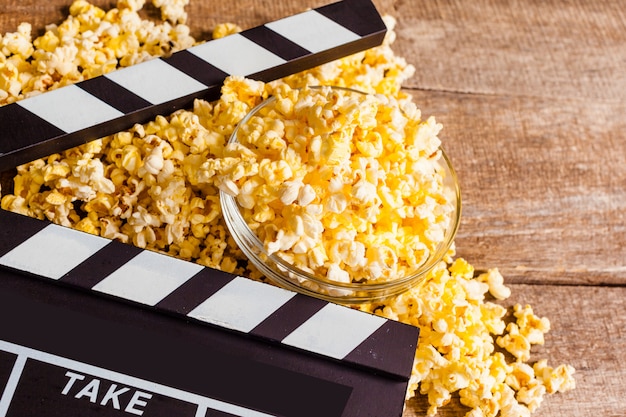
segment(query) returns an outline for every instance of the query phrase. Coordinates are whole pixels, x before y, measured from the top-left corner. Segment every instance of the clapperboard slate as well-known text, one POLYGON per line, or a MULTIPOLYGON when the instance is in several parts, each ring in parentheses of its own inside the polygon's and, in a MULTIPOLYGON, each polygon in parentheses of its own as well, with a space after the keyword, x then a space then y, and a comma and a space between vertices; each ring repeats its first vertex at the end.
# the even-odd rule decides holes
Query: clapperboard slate
MULTIPOLYGON (((199 417, 237 416, 326 417, 400 417, 419 333, 417 328, 290 291, 39 220, 0 210, 0 417, 90 417, 94 416, 199 417)), ((176 53, 167 59, 157 59, 1 107, 0 171, 120 130, 190 105, 194 98, 216 99, 225 75, 236 74, 267 81, 380 44, 386 28, 369 0, 344 0, 176 53)))

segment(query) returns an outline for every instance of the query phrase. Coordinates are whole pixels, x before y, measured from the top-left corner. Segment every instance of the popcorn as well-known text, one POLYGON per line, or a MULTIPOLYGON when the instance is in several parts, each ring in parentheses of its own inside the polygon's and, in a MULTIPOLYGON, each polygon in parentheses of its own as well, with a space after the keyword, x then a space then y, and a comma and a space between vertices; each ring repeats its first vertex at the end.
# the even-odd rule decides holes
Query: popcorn
MULTIPOLYGON (((442 261, 421 285, 384 302, 359 306, 362 310, 417 326, 421 331, 407 398, 411 397, 414 389, 427 396, 430 405, 427 415, 434 416, 439 408, 451 401, 453 392, 458 392, 460 403, 470 408, 466 416, 528 416, 539 407, 546 393, 553 393, 562 388, 568 390, 575 388, 574 370, 571 366, 561 365, 555 369, 548 366, 545 360, 540 360, 533 366, 527 363, 531 345, 528 336, 540 331, 544 333, 549 330, 548 320, 535 316, 530 306, 515 305, 512 310, 517 322, 506 324, 507 309, 490 301, 484 301, 489 286, 478 279, 472 266, 465 259, 457 258, 450 264, 442 261), (503 353, 494 351, 498 340, 507 340, 506 346, 519 355, 519 359, 509 363, 503 353), (522 340, 522 346, 516 350, 512 348, 515 340, 522 340)), ((499 274, 498 270, 490 270, 480 275, 499 274)), ((536 343, 540 339, 531 337, 536 343)))
POLYGON ((196 42, 189 34, 189 28, 184 24, 187 17, 185 10, 188 0, 154 0, 155 6, 161 10, 164 22, 157 24, 151 21, 142 19, 138 13, 145 2, 120 0, 117 8, 106 11, 83 0, 76 0, 70 5, 68 18, 61 23, 48 25, 44 34, 31 41, 31 25, 23 22, 15 33, 6 33, 0 40, 0 105, 7 104, 38 93, 107 73, 120 67, 132 65, 157 56, 163 56, 191 46, 196 42))
POLYGON ((532 365, 535 372, 546 387, 546 391, 551 394, 558 392, 565 392, 575 388, 576 384, 573 375, 575 370, 572 366, 563 364, 554 368, 547 366, 547 360, 543 359, 532 365))
POLYGON ((523 335, 528 339, 529 343, 544 345, 544 334, 550 330, 550 321, 546 318, 540 318, 534 315, 532 307, 529 304, 522 308, 520 304, 516 304, 513 308, 514 310, 514 315, 517 319, 517 323, 523 335))
POLYGON ((189 0, 153 0, 154 6, 161 9, 161 16, 163 20, 168 20, 174 23, 186 23, 187 15, 185 11, 185 7, 189 4, 189 0))
MULTIPOLYGON (((417 186, 424 186, 430 197, 437 189, 431 156, 437 150, 440 125, 431 117, 423 119, 412 98, 401 90, 402 83, 416 70, 392 51, 394 18, 384 17, 389 29, 383 45, 267 84, 235 76, 226 80, 220 99, 213 104, 197 99, 193 108, 158 117, 148 123, 18 167, 11 194, 2 195, 1 208, 153 250, 254 279, 264 280, 237 247, 222 220, 218 189, 231 191, 268 238, 271 251, 282 251, 311 270, 325 268, 329 279, 347 283, 346 268, 369 268, 370 276, 383 278, 397 269, 397 259, 403 258, 410 269, 420 264, 429 251, 428 243, 416 238, 415 225, 396 227, 388 219, 420 218, 430 227, 423 236, 432 242, 442 238, 436 217, 443 215, 436 199, 411 194, 417 186), (275 120, 268 120, 255 134, 254 142, 270 156, 281 155, 273 162, 240 164, 241 159, 251 161, 256 154, 242 146, 223 146, 235 127, 249 110, 271 95, 277 96, 275 120), (358 103, 348 97, 336 96, 339 115, 328 105, 307 106, 297 102, 298 90, 308 85, 344 86, 374 94, 377 100, 358 103), (307 116, 314 127, 333 131, 341 118, 352 118, 363 129, 371 129, 383 119, 394 128, 371 131, 348 144, 347 137, 337 135, 325 143, 320 135, 309 141, 297 122, 286 122, 296 114, 307 116), (325 228, 324 220, 334 227, 327 245, 319 239, 325 228), (386 230, 380 235, 371 234, 371 223, 377 220, 386 230), (321 167, 307 178, 306 165, 318 162, 321 167), (393 185, 376 187, 392 175, 397 177, 393 185), (276 210, 276 201, 290 209, 283 214, 276 210), (357 152, 361 156, 347 163, 347 154, 357 152), (349 220, 342 215, 354 204, 349 220), (403 163, 412 175, 401 170, 403 163), (358 241, 359 233, 369 238, 358 241)), ((574 368, 568 365, 549 366, 545 359, 529 363, 532 345, 545 343, 545 335, 550 329, 549 319, 536 316, 531 306, 515 304, 511 309, 513 321, 508 323, 507 308, 502 305, 511 293, 496 267, 478 274, 468 261, 454 257, 454 246, 420 285, 383 302, 359 305, 355 308, 420 327, 421 333, 406 399, 419 393, 428 397, 430 417, 456 397, 469 408, 466 417, 526 416, 537 410, 546 395, 575 389, 574 368)), ((185 23, 187 0, 158 0, 153 4, 161 9, 163 22, 144 21, 139 14, 145 0, 119 0, 116 8, 105 11, 83 0, 71 4, 69 17, 58 25, 48 25, 43 35, 33 40, 28 22, 0 38, 0 105, 4 104, 196 44, 185 23)), ((234 24, 217 25, 212 35, 217 38, 242 30, 234 24)))
POLYGON ((214 29, 212 33, 212 38, 217 39, 233 34, 238 33, 242 31, 241 27, 233 23, 223 23, 217 25, 214 29))
MULTIPOLYGON (((218 185, 225 192, 236 197, 242 206, 244 218, 250 223, 269 252, 297 260, 296 267, 342 282, 382 281, 408 274, 421 265, 442 240, 453 206, 441 192, 443 179, 435 167, 431 168, 428 175, 413 172, 405 161, 425 160, 434 165, 440 155, 437 149, 440 142, 436 135, 440 127, 433 128, 433 120, 406 119, 399 110, 397 100, 327 88, 295 90, 279 83, 273 83, 275 106, 264 108, 245 124, 239 126, 237 145, 227 145, 225 152, 238 160, 238 170, 224 170, 218 185), (289 219, 300 219, 299 211, 312 203, 323 209, 314 215, 310 213, 300 229, 290 228, 289 219), (347 250, 338 248, 342 243, 336 236, 347 233, 354 244, 355 256, 349 256, 347 250), (379 142, 380 153, 365 147, 367 154, 362 154, 352 145, 373 140, 379 142), (292 257, 289 251, 303 252, 314 247, 318 253, 313 257, 292 257), (430 210, 407 210, 408 201, 417 205, 430 204, 430 210), (410 151, 407 146, 428 150, 428 154, 410 151), (379 188, 394 196, 379 198, 379 188), (410 187, 395 186, 410 181, 410 187), (328 260, 323 264, 318 263, 322 257, 328 260), (272 229, 264 227, 270 221, 272 229)), ((232 85, 244 85, 240 79, 230 77, 224 88, 231 100, 232 85)))
POLYGON ((509 297, 511 293, 510 289, 504 285, 504 280, 497 268, 493 268, 485 273, 481 274, 476 279, 481 282, 487 283, 489 287, 489 291, 495 298, 499 300, 503 300, 509 297))
POLYGON ((29 58, 33 54, 34 50, 31 40, 31 32, 32 28, 31 24, 24 22, 19 25, 16 32, 12 33, 8 33, 3 36, 0 41, 0 51, 5 56, 15 55, 20 56, 25 59, 29 58))
POLYGON ((508 334, 500 337, 497 340, 498 345, 504 348, 515 356, 518 360, 527 361, 530 357, 530 349, 532 344, 544 344, 544 334, 550 330, 550 321, 546 318, 540 318, 534 315, 532 308, 528 305, 523 308, 518 303, 514 307, 514 315, 518 320, 514 323, 509 323, 507 327, 508 334))

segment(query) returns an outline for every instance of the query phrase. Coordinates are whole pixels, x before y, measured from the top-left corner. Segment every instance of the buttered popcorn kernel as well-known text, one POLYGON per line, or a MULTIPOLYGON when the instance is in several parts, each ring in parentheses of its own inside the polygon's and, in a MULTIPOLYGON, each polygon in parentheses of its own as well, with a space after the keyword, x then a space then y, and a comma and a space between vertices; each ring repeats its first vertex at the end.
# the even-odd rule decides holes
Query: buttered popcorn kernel
POLYGON ((239 159, 238 163, 220 177, 220 189, 237 198, 242 210, 243 217, 264 244, 267 251, 289 260, 297 267, 335 282, 370 282, 385 281, 408 275, 421 266, 443 241, 455 207, 444 192, 443 177, 436 166, 440 157, 438 133, 441 127, 431 118, 421 121, 419 111, 403 112, 411 106, 394 98, 378 95, 369 95, 329 87, 296 89, 280 85, 271 102, 238 128, 238 142, 227 146, 224 154, 239 159))
MULTIPOLYGON (((227 79, 220 99, 213 103, 197 100, 192 109, 180 111, 87 144, 18 167, 11 194, 2 195, 2 208, 67 226, 256 279, 264 279, 245 258, 228 233, 221 214, 218 190, 222 186, 238 194, 239 204, 251 210, 259 223, 277 216, 270 203, 262 207, 258 202, 276 199, 286 206, 297 204, 304 209, 284 225, 290 230, 304 231, 316 237, 323 232, 318 215, 326 210, 340 228, 326 249, 311 239, 274 238, 272 251, 287 247, 295 254, 308 251, 307 261, 313 268, 341 258, 349 268, 360 268, 368 257, 365 242, 354 240, 357 232, 376 216, 368 183, 387 178, 394 161, 384 145, 390 143, 384 135, 369 135, 350 145, 324 146, 316 140, 309 155, 337 162, 337 166, 359 172, 348 185, 343 175, 312 184, 303 178, 309 153, 286 147, 282 135, 291 135, 298 145, 297 127, 277 119, 268 124, 256 140, 268 155, 284 153, 284 158, 273 163, 242 164, 240 160, 255 156, 242 147, 226 151, 225 142, 244 115, 270 95, 281 96, 275 108, 286 116, 300 110, 295 105, 296 89, 311 85, 339 85, 387 97, 394 110, 385 114, 390 121, 420 120, 419 110, 400 86, 415 70, 392 51, 394 18, 384 17, 390 29, 383 45, 267 84, 236 77, 227 79), (349 201, 356 202, 363 217, 342 222, 339 214, 346 209, 349 201), (355 164, 341 164, 342 158, 354 151, 362 156, 355 164)), ((538 408, 546 395, 575 388, 574 369, 568 365, 549 366, 545 358, 531 365, 527 359, 534 344, 543 344, 551 323, 535 314, 530 306, 515 305, 510 309, 513 320, 507 324, 508 310, 500 304, 511 294, 497 268, 479 274, 452 249, 420 285, 381 303, 358 305, 360 309, 420 327, 421 333, 406 399, 420 393, 428 398, 430 416, 456 396, 469 410, 465 416, 527 416, 538 408), (498 303, 487 300, 490 293, 498 303)), ((158 0, 153 3, 162 11, 162 22, 146 21, 138 17, 145 0, 121 0, 108 11, 79 0, 70 6, 70 14, 64 22, 47 26, 44 34, 33 40, 28 22, 0 38, 0 105, 196 44, 184 23, 187 0, 158 0)), ((401 198, 401 187, 393 186, 381 193, 380 202, 406 216, 411 214, 401 198)), ((440 128, 431 118, 420 122, 418 132, 433 139, 440 128)), ((241 30, 231 23, 216 26, 213 36, 217 38, 241 30)), ((406 244, 413 233, 397 229, 384 236, 406 244)), ((428 219, 437 202, 425 198, 421 209, 413 212, 428 219)), ((375 123, 374 107, 359 108, 364 126, 375 123)), ((327 270, 336 280, 345 280, 345 269, 332 262, 327 270)), ((430 164, 417 162, 412 168, 426 176, 430 164)), ((425 154, 436 148, 436 140, 423 148, 425 154)), ((421 156, 412 148, 402 158, 421 156)), ((330 122, 335 112, 322 113, 330 122)), ((428 239, 438 239, 434 229, 428 239)))

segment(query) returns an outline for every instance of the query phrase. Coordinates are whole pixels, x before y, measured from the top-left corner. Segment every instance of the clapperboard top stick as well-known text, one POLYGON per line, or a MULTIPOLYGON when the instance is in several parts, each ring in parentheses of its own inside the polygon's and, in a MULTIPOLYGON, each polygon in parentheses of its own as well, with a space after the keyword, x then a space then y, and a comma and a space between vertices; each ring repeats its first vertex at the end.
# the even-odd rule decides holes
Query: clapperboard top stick
POLYGON ((385 25, 371 0, 345 0, 310 10, 177 52, 166 58, 158 58, 0 107, 0 171, 130 128, 136 123, 144 123, 158 115, 169 114, 178 109, 190 107, 196 97, 211 101, 217 99, 224 80, 228 75, 237 75, 268 82, 379 45, 387 32, 385 25))

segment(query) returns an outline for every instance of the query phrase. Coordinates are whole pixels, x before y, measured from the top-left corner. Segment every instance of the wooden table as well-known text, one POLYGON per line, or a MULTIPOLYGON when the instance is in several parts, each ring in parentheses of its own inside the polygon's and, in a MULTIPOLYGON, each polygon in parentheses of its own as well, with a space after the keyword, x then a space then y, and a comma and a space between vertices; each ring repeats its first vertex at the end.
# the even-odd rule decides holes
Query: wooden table
MULTIPOLYGON (((376 0, 379 11, 398 18, 396 51, 418 69, 406 86, 425 115, 435 115, 444 126, 442 138, 460 178, 464 204, 462 222, 456 241, 457 253, 479 269, 498 267, 514 293, 504 304, 530 303, 538 315, 547 316, 553 324, 544 347, 534 348, 534 359, 547 358, 551 364, 569 363, 576 368, 577 389, 547 397, 535 416, 541 417, 564 416, 626 416, 626 316, 624 312, 626 291, 626 6, 621 0, 575 1, 456 1, 376 0)), ((216 23, 232 21, 246 28, 327 3, 322 0, 253 0, 204 2, 193 0, 188 8, 194 37, 204 39, 216 23)), ((19 22, 27 20, 39 31, 46 23, 57 22, 67 14, 68 0, 6 0, 1 3, 0 32, 14 31, 19 22)), ((427 405, 421 397, 409 402, 404 417, 424 415, 427 405)), ((463 416, 467 410, 452 403, 439 411, 439 416, 463 416)), ((95 4, 114 7, 114 2, 104 0, 95 4)))

